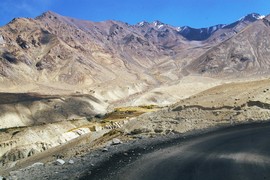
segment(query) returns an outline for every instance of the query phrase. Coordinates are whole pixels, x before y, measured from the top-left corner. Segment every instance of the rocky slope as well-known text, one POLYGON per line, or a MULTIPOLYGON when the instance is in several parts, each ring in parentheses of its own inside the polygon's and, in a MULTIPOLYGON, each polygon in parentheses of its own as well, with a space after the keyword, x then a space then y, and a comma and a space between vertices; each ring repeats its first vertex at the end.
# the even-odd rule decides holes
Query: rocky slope
POLYGON ((269 20, 269 15, 265 18, 257 21, 253 23, 240 32, 229 39, 223 42, 209 50, 190 64, 189 67, 192 71, 202 75, 211 76, 225 77, 231 76, 235 77, 252 76, 256 75, 259 76, 263 74, 269 74, 269 39, 270 35, 269 20))
POLYGON ((153 88, 172 83, 180 79, 187 74, 182 68, 187 63, 194 57, 200 55, 203 49, 199 48, 206 46, 199 42, 191 42, 186 40, 174 27, 158 22, 140 24, 132 26, 125 23, 116 21, 94 22, 79 20, 62 16, 52 12, 47 12, 34 19, 20 18, 15 19, 5 26, 0 29, 0 78, 1 82, 0 89, 3 92, 35 92, 45 94, 68 94, 76 92, 91 94, 95 91, 95 97, 102 101, 111 103, 128 97, 134 95, 146 92, 153 88))
MULTIPOLYGON (((245 28, 249 24, 259 19, 260 16, 252 14, 232 24, 226 26, 224 25, 210 27, 207 36, 195 40, 204 40, 212 38, 211 43, 207 42, 191 41, 190 36, 196 37, 192 30, 182 30, 188 28, 178 28, 156 21, 152 23, 144 22, 132 26, 126 23, 116 21, 94 22, 79 20, 62 16, 52 12, 47 12, 34 19, 16 18, 8 24, 0 29, 0 44, 1 64, 0 75, 3 82, 1 88, 5 89, 25 83, 43 85, 54 84, 55 87, 61 89, 61 86, 70 85, 74 88, 86 89, 94 86, 95 88, 103 86, 107 90, 104 85, 115 88, 115 83, 119 87, 125 86, 137 92, 148 89, 145 87, 152 87, 170 83, 176 80, 180 79, 188 74, 185 70, 185 66, 212 46, 231 37, 231 36, 245 28), (140 85, 140 90, 131 87, 140 85), (219 33, 223 31, 223 35, 219 33)), ((197 31, 208 31, 206 28, 197 31)))
POLYGON ((208 43, 214 42, 219 43, 232 37, 236 34, 240 32, 248 26, 253 23, 264 18, 266 16, 255 13, 251 13, 230 24, 224 25, 220 28, 219 28, 211 34, 211 36, 205 41, 208 43))
POLYGON ((98 131, 94 123, 90 122, 97 113, 104 114, 106 111, 107 104, 90 95, 85 95, 77 94, 61 96, 55 95, 44 95, 33 93, 20 93, 16 94, 12 93, 0 93, 0 117, 1 121, 0 130, 0 163, 1 169, 14 165, 19 160, 44 151, 53 147, 58 146, 92 131, 98 131))
POLYGON ((177 32, 168 26, 162 30, 153 24, 149 25, 145 28, 137 26, 131 26, 125 23, 114 21, 109 21, 96 23, 78 20, 61 16, 52 12, 48 12, 34 19, 27 19, 23 18, 15 19, 6 26, 2 27, 0 32, 2 40, 1 55, 2 59, 1 63, 2 69, 1 74, 3 79, 10 79, 14 81, 18 81, 18 76, 22 81, 35 82, 61 82, 74 85, 79 84, 89 85, 111 81, 120 77, 126 77, 130 80, 135 81, 141 72, 147 77, 146 70, 174 54, 173 47, 180 46, 189 46, 188 42, 184 41, 184 38, 176 33, 177 32))
MULTIPOLYGON (((41 91, 48 94, 52 87, 58 93, 65 90, 78 91, 87 91, 94 89, 100 96, 105 97, 103 100, 112 101, 119 100, 135 94, 145 92, 156 87, 166 86, 174 83, 193 72, 203 71, 203 67, 194 66, 191 71, 186 67, 190 64, 193 65, 193 61, 200 57, 204 56, 205 51, 211 51, 212 47, 230 38, 245 28, 250 24, 260 22, 262 17, 257 14, 251 14, 230 25, 219 25, 194 31, 187 28, 177 28, 158 21, 152 23, 144 22, 134 25, 116 21, 92 22, 62 16, 52 12, 47 12, 34 19, 20 18, 15 19, 5 26, 0 29, 0 50, 1 58, 0 65, 1 91, 11 91, 19 87, 21 88, 16 92, 41 91), (205 35, 199 38, 194 37, 201 36, 200 32, 205 35), (193 36, 195 39, 188 38, 193 36)), ((255 56, 260 56, 259 52, 255 56)))
POLYGON ((270 116, 270 93, 269 88, 270 82, 268 78, 267 80, 237 83, 232 83, 220 85, 192 96, 158 112, 146 114, 143 115, 134 120, 123 127, 124 131, 130 134, 142 134, 146 135, 157 134, 167 134, 171 132, 182 133, 196 129, 201 129, 223 125, 232 125, 241 123, 261 121, 269 120, 270 116))
POLYGON ((66 96, 56 96, 43 95, 31 93, 26 94, 0 93, 0 106, 1 122, 0 129, 5 129, 15 127, 24 127, 45 124, 62 121, 64 121, 85 118, 90 118, 97 114, 105 114, 107 105, 90 95, 83 95, 77 94, 66 96))
POLYGON ((193 41, 205 41, 209 43, 212 41, 217 42, 221 42, 227 39, 228 39, 239 32, 250 24, 256 21, 264 18, 265 17, 261 15, 256 13, 252 13, 245 16, 237 21, 234 22, 230 24, 221 24, 205 28, 198 28, 198 29, 187 26, 181 27, 178 28, 179 33, 183 36, 188 40, 193 41))

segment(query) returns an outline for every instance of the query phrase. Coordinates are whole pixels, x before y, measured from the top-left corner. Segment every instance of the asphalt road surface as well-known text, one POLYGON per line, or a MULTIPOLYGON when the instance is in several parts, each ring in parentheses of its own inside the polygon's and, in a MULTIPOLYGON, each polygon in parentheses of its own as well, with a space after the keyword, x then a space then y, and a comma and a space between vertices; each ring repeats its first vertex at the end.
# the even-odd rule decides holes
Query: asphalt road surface
MULTIPOLYGON (((179 140, 164 147, 158 148, 151 152, 137 155, 134 160, 127 161, 127 157, 123 156, 119 156, 117 160, 113 158, 101 166, 97 172, 94 171, 92 175, 84 178, 86 179, 139 180, 226 180, 259 180, 270 179, 270 123, 267 124, 243 126, 231 128, 195 137, 179 140)), ((132 152, 136 155, 136 150, 132 152)))

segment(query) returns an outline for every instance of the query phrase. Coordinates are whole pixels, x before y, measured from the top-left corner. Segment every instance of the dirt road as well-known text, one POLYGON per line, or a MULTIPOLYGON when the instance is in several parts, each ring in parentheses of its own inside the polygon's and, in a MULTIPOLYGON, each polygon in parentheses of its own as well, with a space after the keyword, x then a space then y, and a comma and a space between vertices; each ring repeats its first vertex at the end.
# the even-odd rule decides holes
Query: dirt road
POLYGON ((209 180, 214 179, 226 180, 255 179, 270 179, 270 123, 265 124, 253 125, 235 127, 207 134, 197 137, 182 139, 171 144, 166 147, 158 148, 153 152, 144 154, 134 159, 137 160, 129 162, 125 156, 119 156, 117 160, 114 158, 104 163, 90 174, 82 179, 100 179, 139 180, 143 179, 148 180, 169 180, 180 179, 201 180, 205 179, 209 180), (113 168, 106 168, 108 167, 115 167, 113 168))

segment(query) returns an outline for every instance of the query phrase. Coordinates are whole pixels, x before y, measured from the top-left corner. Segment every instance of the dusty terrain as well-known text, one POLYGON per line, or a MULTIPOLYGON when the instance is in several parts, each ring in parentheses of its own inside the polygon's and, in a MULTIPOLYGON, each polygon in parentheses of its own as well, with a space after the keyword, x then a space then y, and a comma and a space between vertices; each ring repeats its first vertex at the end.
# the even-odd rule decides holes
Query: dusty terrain
POLYGON ((256 81, 225 84, 211 88, 181 101, 163 110, 153 113, 143 115, 125 126, 125 131, 131 132, 135 130, 139 132, 150 133, 155 133, 157 132, 162 134, 172 132, 185 132, 197 129, 205 128, 221 124, 231 124, 240 123, 248 121, 255 121, 268 120, 270 116, 269 105, 270 91, 269 93, 270 79, 256 81))

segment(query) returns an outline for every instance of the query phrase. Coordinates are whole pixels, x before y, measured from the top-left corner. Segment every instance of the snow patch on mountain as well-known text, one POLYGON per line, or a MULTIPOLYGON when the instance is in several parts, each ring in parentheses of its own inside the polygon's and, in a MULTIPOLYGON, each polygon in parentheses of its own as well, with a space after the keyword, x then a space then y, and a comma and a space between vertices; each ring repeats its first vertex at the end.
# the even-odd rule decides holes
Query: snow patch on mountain
POLYGON ((153 23, 154 27, 156 27, 158 29, 162 28, 162 26, 163 28, 165 24, 159 21, 154 21, 153 23))
POLYGON ((157 28, 159 29, 165 26, 163 25, 158 25, 157 28))
POLYGON ((140 26, 144 26, 145 25, 145 21, 143 21, 138 24, 140 26))
POLYGON ((176 27, 176 31, 180 32, 182 28, 180 27, 176 27))
POLYGON ((238 21, 249 21, 253 19, 253 21, 256 20, 262 19, 266 16, 255 13, 251 13, 253 14, 249 14, 245 16, 240 18, 238 21))
POLYGON ((265 18, 265 15, 262 15, 258 17, 258 19, 262 19, 265 18))

